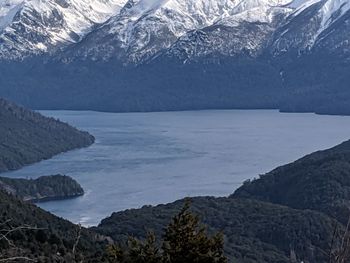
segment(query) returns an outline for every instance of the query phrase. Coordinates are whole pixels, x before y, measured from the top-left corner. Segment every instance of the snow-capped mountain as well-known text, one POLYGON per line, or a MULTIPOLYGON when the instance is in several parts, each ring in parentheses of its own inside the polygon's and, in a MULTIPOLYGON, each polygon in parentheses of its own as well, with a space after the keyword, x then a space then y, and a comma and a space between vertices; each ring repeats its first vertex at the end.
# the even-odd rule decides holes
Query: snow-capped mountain
POLYGON ((7 26, 12 22, 14 17, 18 11, 19 11, 22 6, 23 0, 5 0, 0 3, 0 30, 1 30, 7 26))
POLYGON ((27 55, 53 51, 62 46, 80 41, 82 37, 92 30, 94 26, 105 22, 113 15, 117 14, 127 0, 6 0, 0 3, 0 56, 7 58, 22 58, 27 55))
POLYGON ((276 33, 272 50, 277 55, 292 50, 300 55, 301 52, 309 52, 314 49, 321 47, 331 50, 348 48, 350 34, 348 33, 350 30, 349 20, 350 12, 350 1, 346 0, 309 0, 297 8, 278 29, 276 33))
MULTIPOLYGON (((133 63, 138 63, 153 57, 169 48, 174 49, 178 53, 187 45, 186 52, 192 54, 197 51, 190 50, 194 46, 206 49, 211 45, 216 51, 221 50, 223 54, 229 54, 233 52, 238 52, 244 49, 257 50, 274 29, 279 19, 292 11, 292 8, 287 6, 291 0, 201 0, 129 0, 118 16, 114 17, 104 25, 93 32, 83 41, 74 48, 77 56, 95 59, 102 59, 107 60, 113 57, 133 63), (205 37, 207 43, 193 42, 197 40, 203 41, 205 37), (254 30, 249 33, 249 28, 254 30)), ((204 53, 215 52, 209 50, 204 53)), ((69 53, 70 58, 73 53, 69 53)))
POLYGON ((340 112, 350 114, 350 93, 348 88, 350 64, 350 0, 4 0, 0 1, 0 94, 29 106, 40 108, 90 109, 118 111, 132 111, 222 108, 281 108, 289 110, 314 111, 330 113, 340 112))
POLYGON ((185 34, 176 41, 167 51, 167 56, 174 56, 184 61, 202 57, 212 58, 218 56, 234 56, 242 54, 248 55, 254 57, 258 56, 265 48, 280 22, 289 14, 294 10, 288 7, 264 5, 257 5, 257 6, 218 20, 212 25, 201 29, 197 29, 185 34))
POLYGON ((267 51, 275 56, 291 51, 299 54, 315 48, 342 49, 348 50, 348 17, 350 6, 350 1, 345 0, 146 0, 3 0, 0 4, 0 58, 5 59, 22 59, 28 56, 49 53, 66 62, 82 59, 107 61, 113 58, 123 63, 140 63, 164 55, 177 58, 183 61, 200 57, 221 56, 234 56, 243 54, 255 57, 267 51))

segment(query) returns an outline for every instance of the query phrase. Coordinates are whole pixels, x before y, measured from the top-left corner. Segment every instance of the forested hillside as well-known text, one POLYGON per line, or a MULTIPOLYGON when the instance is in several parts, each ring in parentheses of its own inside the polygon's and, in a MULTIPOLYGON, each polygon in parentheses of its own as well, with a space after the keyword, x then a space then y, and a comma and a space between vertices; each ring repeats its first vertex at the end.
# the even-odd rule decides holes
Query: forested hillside
POLYGON ((83 195, 84 191, 77 181, 68 176, 60 175, 55 175, 51 176, 43 176, 36 179, 30 179, 12 178, 0 177, 0 189, 2 189, 9 193, 14 195, 26 201, 38 202, 59 199, 64 199, 77 197, 83 195))
MULTIPOLYGON (((334 227, 337 223, 332 219, 318 212, 294 210, 290 208, 252 200, 221 198, 199 197, 192 199, 192 209, 208 227, 211 232, 222 231, 225 238, 225 252, 231 262, 238 263, 290 263, 290 255, 295 254, 297 259, 315 263, 327 262, 327 255, 333 234, 334 227)), ((181 200, 170 204, 153 207, 147 206, 140 209, 129 210, 124 212, 115 213, 110 217, 102 221, 100 225, 93 229, 99 233, 110 236, 121 243, 129 235, 139 238, 144 238, 149 230, 153 230, 159 236, 163 233, 163 229, 174 215, 179 212, 185 201, 181 200)))
MULTIPOLYGON (((313 153, 293 163, 278 168, 256 180, 246 182, 234 194, 227 198, 198 197, 193 199, 193 211, 198 214, 208 226, 211 231, 222 231, 225 236, 225 252, 232 261, 240 263, 255 262, 297 262, 324 263, 341 261, 332 261, 329 257, 335 253, 340 246, 341 240, 350 240, 350 234, 343 231, 350 217, 350 140, 333 148, 313 153)), ((95 230, 102 234, 109 235, 116 240, 123 240, 128 235, 139 237, 144 237, 149 229, 154 230, 159 236, 168 219, 177 212, 181 206, 183 201, 178 201, 173 203, 154 207, 148 206, 139 209, 116 213, 101 222, 95 230)), ((345 246, 345 254, 349 252, 350 248, 345 246)))
POLYGON ((18 260, 13 262, 25 262, 32 261, 45 263, 58 262, 81 262, 84 258, 84 262, 98 262, 98 258, 104 253, 105 245, 104 238, 99 236, 94 233, 55 216, 35 206, 20 200, 0 190, 0 258, 1 262, 6 262, 5 258, 18 257, 26 257, 31 260, 18 260), (7 235, 5 239, 3 235, 7 235))
POLYGON ((66 151, 90 145, 94 142, 94 137, 87 133, 80 131, 73 127, 52 118, 45 117, 38 113, 23 108, 0 98, 0 172, 21 168, 23 166, 37 162, 41 160, 50 158, 55 155, 66 151))
MULTIPOLYGON (((350 214, 347 205, 350 199, 348 195, 348 170, 350 142, 346 142, 336 147, 309 155, 291 164, 278 168, 259 179, 252 182, 247 182, 231 196, 219 198, 209 197, 197 197, 192 199, 191 211, 199 217, 201 221, 207 225, 210 235, 220 232, 224 234, 224 245, 225 255, 234 263, 282 263, 298 262, 319 263, 338 262, 330 261, 330 257, 339 251, 339 248, 344 249, 342 240, 350 240, 349 232, 346 232, 346 219, 350 214)), ((79 227, 8 195, 0 191, 0 224, 7 229, 22 226, 29 227, 11 235, 15 246, 10 247, 4 239, 0 243, 3 249, 2 256, 10 256, 16 253, 38 259, 40 263, 64 259, 75 263, 83 256, 86 262, 93 261, 125 262, 108 258, 108 246, 106 241, 122 244, 131 236, 143 240, 151 229, 155 232, 156 240, 161 240, 165 228, 184 205, 184 199, 165 205, 151 206, 115 213, 110 217, 103 220, 100 225, 87 230, 83 228, 77 251, 73 253, 74 241, 79 235, 79 227)), ((135 243, 129 243, 133 252, 137 253, 139 246, 135 243)))
POLYGON ((333 148, 323 151, 316 152, 298 160, 295 162, 278 168, 260 177, 260 179, 247 182, 230 197, 234 198, 250 198, 288 206, 298 209, 310 209, 322 212, 346 224, 350 215, 349 209, 350 201, 350 140, 333 148))
MULTIPOLYGON (((256 180, 246 182, 231 197, 196 197, 192 199, 191 211, 198 216, 208 228, 210 234, 223 232, 225 255, 234 263, 283 263, 298 262, 319 263, 338 262, 330 260, 330 256, 345 248, 341 246, 350 242, 350 233, 345 231, 350 212, 350 140, 333 148, 311 154, 295 162, 278 168, 256 180)), ((167 205, 151 206, 115 213, 110 217, 103 220, 99 226, 89 229, 85 229, 57 217, 19 199, 15 196, 32 199, 44 197, 55 191, 65 197, 72 190, 78 193, 82 190, 77 183, 64 176, 56 176, 53 181, 47 177, 31 180, 0 178, 2 186, 8 193, 0 191, 0 259, 16 256, 28 257, 39 262, 81 262, 121 262, 108 258, 108 244, 115 242, 123 244, 130 236, 141 239, 146 238, 149 230, 154 230, 157 240, 161 240, 165 228, 183 206, 184 199, 167 205)), ((94 141, 92 136, 51 118, 46 118, 37 113, 29 111, 1 99, 0 109, 0 153, 2 170, 15 169, 27 164, 46 158, 63 151, 88 145, 94 141)))

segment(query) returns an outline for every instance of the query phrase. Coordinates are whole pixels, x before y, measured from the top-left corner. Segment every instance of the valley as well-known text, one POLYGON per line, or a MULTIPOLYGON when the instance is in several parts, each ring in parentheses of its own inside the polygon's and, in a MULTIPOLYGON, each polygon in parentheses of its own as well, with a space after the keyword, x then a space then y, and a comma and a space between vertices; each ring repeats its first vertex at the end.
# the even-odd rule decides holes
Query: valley
MULTIPOLYGON (((209 236, 222 231, 224 257, 230 262, 248 263, 289 263, 291 259, 313 263, 328 262, 328 253, 336 255, 343 237, 349 238, 345 225, 349 216, 347 206, 349 201, 348 186, 349 140, 333 148, 310 154, 295 162, 282 166, 263 175, 259 174, 318 149, 326 149, 348 137, 349 126, 348 117, 307 114, 289 114, 263 110, 241 111, 228 110, 224 111, 209 111, 141 113, 113 113, 62 111, 45 111, 40 113, 50 117, 51 121, 58 118, 95 135, 96 141, 92 146, 68 152, 18 170, 2 174, 0 181, 4 191, 0 189, 0 233, 5 233, 9 241, 0 239, 0 259, 19 256, 28 260, 43 262, 119 262, 111 257, 111 244, 122 244, 121 249, 126 251, 125 242, 130 236, 143 240, 147 235, 147 230, 154 230, 155 238, 160 239, 162 231, 183 207, 185 196, 191 196, 190 210, 208 229, 209 236), (67 176, 38 177, 58 170, 67 174, 80 182, 82 186, 67 176), (36 206, 18 199, 35 201, 55 199, 60 196, 66 199, 41 203, 36 206), (74 224, 54 214, 67 218, 79 224, 74 224), (68 199, 69 193, 75 192, 74 199, 68 199), (48 195, 54 191, 56 196, 48 195)), ((23 112, 15 117, 16 122, 24 120, 17 116, 34 116, 45 119, 42 115, 24 109, 7 102, 2 103, 7 106, 3 112, 23 112)), ((2 122, 6 127, 12 122, 2 122)), ((61 122, 56 121, 59 128, 61 122)))
POLYGON ((85 195, 74 199, 47 202, 37 204, 42 208, 72 221, 87 226, 97 225, 102 219, 114 212, 132 208, 171 202, 189 196, 228 196, 246 180, 251 179, 278 166, 292 161, 311 152, 331 147, 348 139, 350 127, 348 117, 330 116, 321 116, 313 114, 285 114, 274 111, 256 111, 208 111, 141 113, 112 113, 61 111, 42 111, 44 115, 58 118, 92 134, 96 137, 96 141, 92 146, 63 154, 17 171, 1 174, 11 178, 36 178, 42 175, 61 173, 70 176, 78 182, 85 191, 85 195))
POLYGON ((350 0, 0 0, 0 262, 77 263, 344 263, 350 262, 350 74, 350 0))

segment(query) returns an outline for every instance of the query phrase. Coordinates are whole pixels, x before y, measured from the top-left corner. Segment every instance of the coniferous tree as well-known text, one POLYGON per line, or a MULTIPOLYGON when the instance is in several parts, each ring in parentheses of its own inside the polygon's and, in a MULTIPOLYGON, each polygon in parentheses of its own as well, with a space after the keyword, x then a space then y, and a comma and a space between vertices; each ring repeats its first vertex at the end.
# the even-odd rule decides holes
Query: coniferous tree
POLYGON ((212 237, 208 236, 204 226, 200 224, 199 218, 190 212, 190 202, 187 201, 179 214, 174 217, 166 229, 162 243, 161 249, 158 249, 156 239, 154 233, 148 233, 146 240, 142 241, 130 237, 125 248, 123 248, 118 245, 110 246, 108 250, 109 261, 113 263, 226 263, 227 259, 224 255, 223 247, 224 243, 222 234, 217 234, 212 237))
POLYGON ((164 262, 171 263, 195 262, 206 263, 224 263, 228 261, 224 255, 223 248, 224 243, 222 234, 217 234, 212 237, 208 237, 205 227, 200 224, 199 218, 190 212, 190 202, 187 201, 179 214, 173 218, 172 222, 167 227, 162 248, 164 262))
POLYGON ((162 254, 160 252, 156 244, 156 238, 153 232, 148 232, 146 240, 142 241, 132 237, 129 238, 126 248, 124 248, 118 245, 109 246, 108 250, 109 262, 118 263, 159 263, 163 262, 162 254))

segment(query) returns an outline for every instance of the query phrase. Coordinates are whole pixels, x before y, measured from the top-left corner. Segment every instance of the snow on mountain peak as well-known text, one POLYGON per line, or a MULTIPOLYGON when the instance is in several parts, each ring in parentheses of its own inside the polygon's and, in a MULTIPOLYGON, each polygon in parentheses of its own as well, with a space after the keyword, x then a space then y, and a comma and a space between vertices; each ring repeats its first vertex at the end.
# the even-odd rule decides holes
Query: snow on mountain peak
POLYGON ((321 34, 348 11, 350 10, 350 0, 310 0, 307 1, 297 9, 294 15, 295 16, 299 15, 310 7, 316 4, 320 4, 321 5, 317 13, 317 21, 319 21, 318 28, 312 37, 310 43, 308 44, 310 48, 315 44, 321 34))
POLYGON ((324 2, 324 4, 320 11, 320 13, 322 16, 322 22, 321 24, 323 28, 328 26, 339 18, 346 12, 350 9, 350 1, 348 0, 329 0, 324 2))
POLYGON ((280 27, 275 34, 271 51, 274 55, 278 55, 282 53, 286 53, 292 50, 296 54, 301 54, 305 52, 312 52, 312 50, 320 46, 327 46, 327 50, 334 50, 341 47, 343 51, 348 49, 348 23, 346 18, 340 23, 335 23, 342 19, 350 10, 350 0, 309 0, 307 1, 296 1, 299 5, 280 27), (329 42, 326 40, 332 38, 329 42), (332 37, 333 34, 338 36, 332 37), (332 28, 335 24, 336 28, 332 28), (344 32, 340 33, 342 29, 344 32))
POLYGON ((19 10, 24 0, 6 0, 0 3, 0 31, 4 28, 9 24, 11 23, 15 15, 19 10))
MULTIPOLYGON (((100 29, 98 35, 111 35, 110 41, 105 39, 99 43, 95 44, 110 52, 120 54, 115 56, 126 56, 130 60, 135 62, 145 58, 151 57, 161 50, 168 48, 179 38, 185 34, 193 30, 198 30, 221 23, 230 26, 234 26, 243 21, 251 22, 270 23, 273 19, 274 13, 270 10, 274 8, 280 8, 289 9, 284 6, 289 4, 292 0, 186 0, 129 0, 121 11, 119 15, 111 19, 107 25, 100 29)), ((100 50, 100 48, 93 47, 89 50, 100 50)))
POLYGON ((73 43, 78 41, 97 24, 103 23, 111 17, 119 12, 127 0, 21 0, 5 0, 5 2, 0 4, 0 56, 20 57, 25 53, 39 53, 43 51, 48 51, 52 48, 69 43, 73 43))
POLYGON ((186 50, 192 54, 200 54, 193 51, 197 46, 190 43, 199 39, 204 47, 201 51, 203 55, 210 49, 219 53, 235 54, 242 51, 257 55, 269 40, 275 43, 276 54, 282 50, 287 50, 291 47, 298 49, 306 49, 312 46, 322 37, 322 33, 350 9, 350 0, 0 0, 0 57, 19 58, 34 54, 51 53, 68 47, 74 44, 70 54, 95 59, 108 59, 114 56, 124 61, 137 63, 151 58, 169 49, 186 50), (220 52, 213 45, 221 45, 220 52), (276 35, 278 39, 269 39, 276 35), (296 22, 300 16, 300 22, 296 22))

